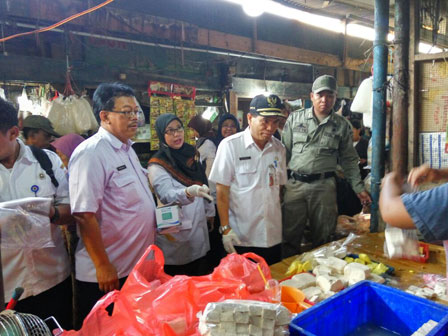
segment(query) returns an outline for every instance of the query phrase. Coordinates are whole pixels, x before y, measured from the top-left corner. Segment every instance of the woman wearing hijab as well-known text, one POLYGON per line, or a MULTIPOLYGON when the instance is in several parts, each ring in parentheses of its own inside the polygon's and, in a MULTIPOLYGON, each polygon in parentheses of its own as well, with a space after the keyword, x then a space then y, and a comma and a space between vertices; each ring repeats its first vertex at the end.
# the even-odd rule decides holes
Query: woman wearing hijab
POLYGON ((239 123, 237 119, 234 115, 230 114, 224 114, 220 119, 218 125, 218 133, 214 140, 215 146, 218 147, 219 143, 225 138, 236 133, 241 131, 239 123))
POLYGON ((213 199, 209 194, 205 172, 197 159, 197 153, 194 147, 184 142, 184 129, 181 120, 173 114, 163 114, 156 119, 155 127, 160 143, 160 149, 150 160, 148 164, 149 180, 159 200, 164 204, 177 203, 182 206, 182 227, 180 232, 167 235, 156 235, 156 245, 162 249, 165 259, 165 272, 171 275, 181 274, 190 275, 204 275, 210 272, 205 256, 210 248, 208 235, 207 220, 213 221, 215 210, 213 199))
POLYGON ((193 129, 195 137, 197 138, 196 144, 196 148, 200 155, 200 161, 205 169, 206 175, 208 177, 216 155, 216 147, 211 139, 214 137, 214 133, 212 131, 212 125, 210 121, 206 119, 199 115, 195 115, 189 122, 187 126, 193 129))
POLYGON ((71 156, 73 152, 79 144, 85 140, 83 137, 77 134, 72 133, 63 136, 52 142, 51 145, 55 148, 56 152, 61 159, 65 167, 68 168, 68 164, 71 156))

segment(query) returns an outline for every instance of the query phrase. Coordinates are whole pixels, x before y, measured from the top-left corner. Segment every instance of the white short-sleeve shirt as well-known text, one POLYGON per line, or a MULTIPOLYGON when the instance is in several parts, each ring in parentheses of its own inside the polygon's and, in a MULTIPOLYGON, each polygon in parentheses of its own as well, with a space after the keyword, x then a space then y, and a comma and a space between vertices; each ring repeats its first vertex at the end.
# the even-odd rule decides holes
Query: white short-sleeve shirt
MULTIPOLYGON (((96 134, 79 145, 73 153, 69 163, 69 174, 70 200, 72 213, 92 212, 96 214, 106 252, 111 262, 115 267, 119 278, 126 277, 149 246, 154 243, 155 225, 155 204, 149 188, 146 169, 142 167, 135 152, 131 146, 131 140, 126 145, 102 127, 96 134)), ((90 282, 97 282, 95 267, 81 238, 78 244, 75 254, 76 278, 81 281, 90 282)))
MULTIPOLYGON (((21 299, 39 294, 55 286, 65 280, 70 275, 70 265, 61 230, 52 224, 52 235, 55 246, 50 248, 34 249, 21 248, 13 249, 2 248, 1 252, 4 283, 4 293, 6 299, 10 298, 15 288, 21 285, 24 289, 21 299)), ((12 169, 7 169, 0 163, 0 202, 9 201, 29 197, 44 197, 53 198, 55 204, 69 204, 68 182, 66 176, 66 171, 60 158, 53 152, 45 150, 52 163, 52 168, 60 186, 56 188, 52 183, 50 178, 42 168, 28 146, 25 146, 21 140, 17 139, 20 146, 19 155, 12 169)))
POLYGON ((281 243, 282 239, 282 223, 280 199, 280 185, 286 184, 286 167, 285 148, 279 140, 272 137, 262 151, 255 143, 250 133, 250 129, 246 127, 246 130, 228 137, 223 140, 218 147, 217 154, 208 180, 225 185, 230 186, 229 203, 229 224, 241 240, 241 246, 268 247, 281 243))

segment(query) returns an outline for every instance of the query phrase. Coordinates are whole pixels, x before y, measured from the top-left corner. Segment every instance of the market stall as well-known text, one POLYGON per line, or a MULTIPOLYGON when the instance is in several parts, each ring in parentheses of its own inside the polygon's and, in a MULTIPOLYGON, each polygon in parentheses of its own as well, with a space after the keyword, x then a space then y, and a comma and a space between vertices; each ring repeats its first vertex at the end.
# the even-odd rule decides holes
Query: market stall
MULTIPOLYGON (((393 276, 390 277, 390 285, 397 288, 405 290, 412 286, 424 286, 423 274, 436 274, 444 277, 446 274, 446 265, 445 252, 442 246, 431 244, 427 244, 429 257, 427 261, 423 263, 410 260, 400 259, 390 259, 385 256, 383 249, 385 238, 384 233, 368 233, 358 237, 354 241, 347 245, 347 251, 351 253, 359 254, 363 253, 368 255, 371 259, 389 266, 394 269, 393 276)), ((276 264, 270 266, 271 274, 274 279, 281 280, 286 278, 286 273, 290 265, 298 256, 293 256, 283 260, 276 264)))

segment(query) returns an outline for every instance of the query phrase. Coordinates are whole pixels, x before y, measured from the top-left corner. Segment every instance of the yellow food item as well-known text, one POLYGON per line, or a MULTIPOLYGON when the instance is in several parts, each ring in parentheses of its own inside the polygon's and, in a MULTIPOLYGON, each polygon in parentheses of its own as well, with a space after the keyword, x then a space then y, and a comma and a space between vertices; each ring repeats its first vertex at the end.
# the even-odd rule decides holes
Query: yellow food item
POLYGON ((307 272, 312 270, 312 266, 311 261, 307 260, 309 261, 304 262, 302 265, 302 271, 303 271, 307 272))
POLYGON ((359 258, 357 258, 353 261, 364 265, 366 264, 365 261, 359 258))
POLYGON ((291 263, 291 264, 288 268, 287 272, 286 273, 285 272, 286 276, 290 276, 295 274, 298 273, 298 266, 301 265, 299 261, 300 260, 296 260, 291 263))
POLYGON ((373 271, 378 265, 378 263, 372 262, 366 265, 371 269, 369 270, 373 271))
POLYGON ((371 261, 368 255, 363 253, 362 253, 360 254, 359 255, 359 259, 363 260, 365 263, 366 264, 372 263, 371 262, 371 261))
POLYGON ((388 267, 382 263, 380 263, 371 271, 374 273, 379 275, 385 273, 388 269, 388 267))
POLYGON ((354 258, 350 257, 345 257, 344 259, 347 263, 351 263, 354 262, 354 258))

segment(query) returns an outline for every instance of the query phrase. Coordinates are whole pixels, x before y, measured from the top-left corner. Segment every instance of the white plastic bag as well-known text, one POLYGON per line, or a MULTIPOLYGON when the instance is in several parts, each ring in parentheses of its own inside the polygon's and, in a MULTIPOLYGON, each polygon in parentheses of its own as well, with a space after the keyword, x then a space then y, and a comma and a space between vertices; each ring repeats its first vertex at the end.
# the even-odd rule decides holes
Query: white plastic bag
POLYGON ((39 249, 49 247, 54 247, 55 245, 52 239, 51 226, 49 215, 52 198, 31 197, 0 203, 0 213, 1 245, 2 248, 10 248, 39 249))
POLYGON ((418 243, 417 230, 413 229, 403 229, 387 225, 385 231, 385 236, 384 251, 386 255, 390 258, 402 258, 411 259, 419 256, 419 247, 418 243))

